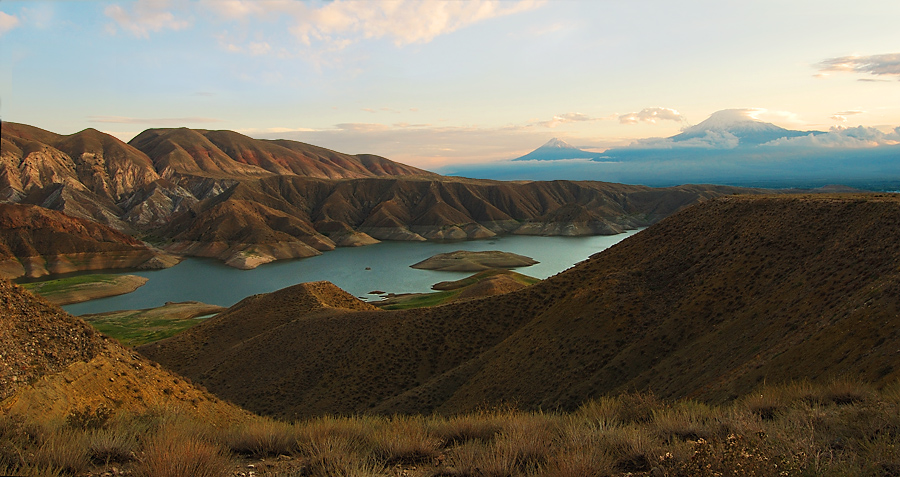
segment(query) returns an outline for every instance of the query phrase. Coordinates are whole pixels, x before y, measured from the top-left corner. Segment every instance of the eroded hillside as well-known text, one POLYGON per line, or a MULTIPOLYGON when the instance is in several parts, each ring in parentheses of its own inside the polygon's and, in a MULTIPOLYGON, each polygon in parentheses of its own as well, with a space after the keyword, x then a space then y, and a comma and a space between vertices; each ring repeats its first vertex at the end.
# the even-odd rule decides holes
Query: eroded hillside
POLYGON ((153 249, 130 236, 93 221, 72 217, 60 212, 32 205, 0 204, 0 278, 37 277, 55 273, 116 268, 163 268, 178 263, 178 258, 153 249))
POLYGON ((380 240, 454 240, 487 238, 497 234, 562 235, 612 234, 653 223, 685 206, 712 197, 753 191, 723 186, 683 186, 659 189, 597 182, 562 181, 514 183, 446 177, 372 155, 349 155, 293 141, 256 140, 231 131, 192 130, 187 128, 146 130, 127 144, 93 129, 65 136, 22 124, 4 123, 0 152, 0 201, 33 204, 104 224, 125 233, 154 240, 172 253, 218 258, 235 267, 250 268, 275 260, 308 257, 341 246, 369 245, 380 240))
POLYGON ((519 291, 488 298, 430 308, 389 312, 335 307, 308 309, 293 306, 303 289, 287 289, 243 303, 182 335, 139 349, 143 353, 253 411, 285 417, 330 413, 383 412, 457 412, 509 401, 527 409, 572 409, 593 396, 629 390, 650 390, 664 398, 693 397, 717 403, 742 396, 760 384, 806 378, 816 381, 841 376, 881 384, 897 378, 900 289, 900 199, 892 195, 869 196, 724 197, 693 206, 626 240, 567 271, 519 291), (245 330, 237 342, 222 330, 237 327, 245 330))

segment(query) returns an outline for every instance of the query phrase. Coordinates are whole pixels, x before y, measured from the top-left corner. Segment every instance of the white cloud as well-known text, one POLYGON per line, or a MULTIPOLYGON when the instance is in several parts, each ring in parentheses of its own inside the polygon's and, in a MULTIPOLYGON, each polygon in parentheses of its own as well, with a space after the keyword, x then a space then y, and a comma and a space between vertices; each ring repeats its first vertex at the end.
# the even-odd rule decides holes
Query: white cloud
POLYGON ((104 11, 105 15, 114 20, 119 27, 137 37, 148 38, 150 32, 157 32, 165 29, 180 30, 190 26, 190 22, 186 20, 177 18, 172 12, 168 10, 171 2, 167 0, 139 0, 131 4, 131 8, 124 8, 117 4, 110 5, 104 11))
POLYGON ((272 18, 287 16, 291 17, 290 32, 302 43, 311 47, 325 48, 332 51, 340 50, 356 42, 373 39, 388 39, 398 46, 420 43, 427 43, 437 37, 488 19, 517 13, 535 8, 543 4, 546 0, 478 0, 458 1, 436 0, 396 0, 366 1, 336 0, 329 2, 308 2, 293 0, 278 0, 260 1, 238 0, 223 1, 205 0, 202 4, 223 18, 231 20, 245 20, 251 17, 272 18))
POLYGON ((619 116, 619 121, 623 124, 636 124, 640 122, 644 122, 655 123, 661 120, 669 120, 679 122, 684 122, 685 118, 676 110, 668 108, 656 107, 652 108, 646 108, 638 112, 627 113, 619 116))
POLYGON ((831 119, 844 123, 848 121, 848 116, 858 115, 864 113, 864 111, 858 110, 849 110, 847 111, 843 111, 835 113, 834 115, 830 116, 830 120, 831 119))
POLYGON ((546 121, 541 121, 533 123, 530 125, 551 128, 556 127, 563 124, 575 122, 591 122, 601 120, 604 118, 594 118, 585 114, 576 112, 567 113, 556 115, 551 119, 546 121))
POLYGON ((0 11, 0 35, 2 35, 18 26, 20 22, 16 16, 8 14, 4 12, 0 11))
POLYGON ((675 141, 670 138, 655 138, 641 139, 634 142, 627 147, 630 149, 680 149, 684 148, 717 149, 735 149, 739 144, 739 138, 729 132, 720 130, 707 130, 703 136, 691 138, 685 140, 675 141))
POLYGON ((900 80, 900 53, 894 53, 890 54, 870 55, 869 56, 853 55, 826 59, 817 64, 820 73, 815 76, 825 76, 830 72, 841 72, 864 73, 879 76, 897 76, 900 80))
POLYGON ((271 46, 266 42, 253 42, 248 45, 248 50, 251 55, 255 56, 259 56, 267 54, 271 50, 271 46))
POLYGON ((854 128, 832 127, 827 133, 819 134, 812 134, 791 138, 782 138, 763 144, 763 146, 774 147, 840 148, 864 148, 896 145, 900 144, 900 126, 889 133, 885 133, 875 128, 859 126, 854 128))

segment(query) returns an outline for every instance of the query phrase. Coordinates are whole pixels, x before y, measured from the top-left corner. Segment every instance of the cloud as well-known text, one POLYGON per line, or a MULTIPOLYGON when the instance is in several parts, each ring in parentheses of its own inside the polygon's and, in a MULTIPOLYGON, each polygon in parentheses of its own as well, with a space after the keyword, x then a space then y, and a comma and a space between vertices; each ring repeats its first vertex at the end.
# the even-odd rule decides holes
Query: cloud
POLYGON ((510 15, 536 8, 543 4, 546 0, 479 0, 457 1, 435 0, 403 0, 359 1, 337 0, 329 2, 308 2, 293 0, 252 1, 246 0, 215 1, 206 0, 202 4, 223 18, 231 20, 245 20, 251 17, 276 18, 287 16, 291 18, 290 32, 304 45, 336 51, 363 40, 389 39, 397 46, 430 42, 435 38, 488 19, 510 15))
POLYGON ((842 122, 848 122, 848 116, 858 115, 864 113, 864 111, 858 110, 849 110, 845 111, 838 112, 831 116, 830 115, 830 119, 842 122))
POLYGON ((900 53, 894 53, 890 54, 885 54, 864 56, 856 55, 846 56, 826 59, 816 65, 820 72, 816 76, 825 76, 830 72, 848 72, 869 74, 879 76, 897 76, 900 80, 900 53))
POLYGON ((739 144, 739 138, 727 131, 715 130, 709 130, 702 136, 679 141, 675 141, 670 138, 654 138, 640 139, 627 146, 628 149, 682 149, 686 148, 701 149, 735 149, 739 144))
POLYGON ((19 25, 20 21, 16 16, 8 14, 4 12, 0 11, 0 36, 11 30, 15 28, 19 25))
POLYGON ((646 108, 638 112, 629 113, 619 116, 620 123, 625 124, 636 124, 640 122, 647 122, 655 124, 659 120, 669 120, 679 122, 684 122, 685 118, 677 110, 659 107, 653 108, 646 108))
MULTIPOLYGON (((167 10, 171 2, 167 0, 140 0, 132 3, 130 9, 124 8, 117 4, 110 5, 104 10, 104 14, 115 21, 119 28, 128 32, 137 37, 148 38, 150 32, 157 32, 165 29, 180 30, 190 26, 190 22, 177 18, 172 12, 167 10)), ((115 32, 115 27, 111 27, 111 31, 115 32)))
POLYGON ((546 121, 541 121, 530 124, 530 126, 537 126, 550 128, 554 128, 563 124, 575 122, 592 122, 601 120, 605 118, 597 118, 591 117, 582 113, 574 112, 567 113, 556 115, 551 119, 546 121))
POLYGON ((545 133, 537 133, 524 126, 496 127, 464 126, 441 126, 425 124, 410 124, 400 123, 392 125, 373 123, 341 123, 327 129, 302 129, 275 131, 253 131, 252 137, 275 139, 292 139, 352 154, 368 153, 376 154, 419 167, 433 168, 452 163, 470 163, 512 159, 526 153, 546 141, 545 133))
POLYGON ((882 146, 891 146, 900 144, 900 126, 889 133, 885 133, 875 128, 859 126, 854 128, 832 127, 827 133, 817 134, 810 133, 809 135, 790 138, 781 138, 762 145, 768 147, 792 147, 815 148, 866 148, 882 146))
POLYGON ((142 124, 166 126, 182 126, 186 124, 204 123, 221 122, 221 120, 216 118, 196 117, 164 118, 137 118, 114 116, 89 116, 87 121, 95 123, 109 123, 132 124, 142 124))

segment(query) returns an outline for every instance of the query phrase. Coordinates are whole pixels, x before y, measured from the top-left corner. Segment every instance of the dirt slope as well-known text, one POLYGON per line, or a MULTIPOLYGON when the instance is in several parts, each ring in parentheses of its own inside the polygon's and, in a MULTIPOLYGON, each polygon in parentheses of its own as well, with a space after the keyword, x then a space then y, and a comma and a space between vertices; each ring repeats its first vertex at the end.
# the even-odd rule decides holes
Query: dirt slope
POLYGON ((184 334, 140 350, 144 354, 206 385, 209 389, 255 411, 287 417, 334 412, 455 412, 509 400, 524 408, 572 408, 586 399, 604 393, 647 388, 668 399, 689 396, 719 402, 745 394, 758 385, 800 378, 821 380, 840 374, 880 385, 900 377, 898 339, 900 328, 900 198, 884 196, 730 197, 711 200, 679 213, 568 270, 532 286, 499 296, 431 308, 389 312, 295 307, 291 289, 252 299, 258 305, 250 311, 239 307, 184 334), (239 335, 218 330, 240 327, 239 335))
POLYGON ((222 401, 153 363, 101 335, 83 321, 69 315, 59 308, 5 280, 0 280, 0 413, 13 413, 48 420, 64 417, 73 411, 91 411, 103 407, 113 411, 126 409, 136 411, 146 410, 156 406, 177 407, 220 422, 245 417, 244 411, 222 401))

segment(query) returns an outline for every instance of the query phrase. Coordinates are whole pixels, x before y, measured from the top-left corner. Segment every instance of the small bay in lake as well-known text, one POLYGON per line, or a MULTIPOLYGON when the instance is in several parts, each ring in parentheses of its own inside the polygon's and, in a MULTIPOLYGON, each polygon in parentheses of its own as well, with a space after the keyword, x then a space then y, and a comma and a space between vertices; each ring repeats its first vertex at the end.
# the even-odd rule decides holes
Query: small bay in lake
POLYGON ((499 250, 527 256, 541 262, 535 265, 516 269, 520 273, 543 279, 558 273, 638 232, 634 230, 619 235, 579 237, 505 236, 484 240, 453 242, 384 242, 364 247, 340 248, 309 258, 269 263, 252 270, 241 270, 229 267, 214 259, 187 258, 177 266, 162 270, 121 272, 146 277, 149 281, 133 293, 64 306, 67 311, 75 315, 130 309, 139 309, 163 306, 165 302, 198 301, 213 305, 230 306, 250 295, 270 292, 302 282, 327 280, 356 296, 378 299, 368 292, 377 290, 392 293, 418 293, 431 291, 431 286, 438 282, 462 279, 472 273, 412 269, 411 265, 437 254, 461 250, 476 251, 499 250))

